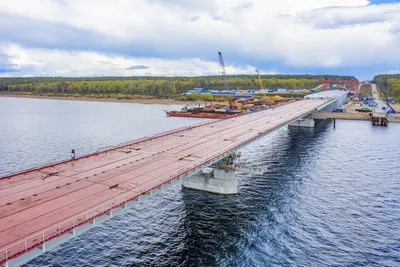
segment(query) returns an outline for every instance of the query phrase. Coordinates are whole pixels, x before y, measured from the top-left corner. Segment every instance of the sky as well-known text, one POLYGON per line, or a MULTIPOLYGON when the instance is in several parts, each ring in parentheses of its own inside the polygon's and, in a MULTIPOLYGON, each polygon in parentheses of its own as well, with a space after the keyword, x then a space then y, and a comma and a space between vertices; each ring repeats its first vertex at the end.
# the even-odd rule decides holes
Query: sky
POLYGON ((27 77, 34 76, 183 76, 219 75, 218 51, 223 53, 227 74, 254 74, 257 68, 261 74, 328 74, 353 75, 362 80, 372 79, 374 75, 384 73, 400 73, 400 1, 332 0, 106 0, 0 0, 0 76, 6 77, 15 76, 27 77))

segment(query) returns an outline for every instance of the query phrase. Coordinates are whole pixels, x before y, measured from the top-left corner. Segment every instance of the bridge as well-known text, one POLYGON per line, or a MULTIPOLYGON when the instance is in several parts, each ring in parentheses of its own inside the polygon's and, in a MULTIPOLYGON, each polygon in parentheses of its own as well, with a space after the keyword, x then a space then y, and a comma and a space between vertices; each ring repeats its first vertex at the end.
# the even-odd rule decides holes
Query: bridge
POLYGON ((176 183, 182 183, 184 187, 224 194, 234 194, 237 190, 235 170, 232 160, 237 150, 249 143, 277 129, 290 124, 301 126, 314 126, 302 119, 309 114, 332 101, 331 99, 305 99, 283 105, 276 108, 257 112, 222 120, 208 122, 171 131, 100 150, 95 153, 10 175, 0 178, 0 264, 8 267, 19 266, 107 220, 151 196, 176 183))

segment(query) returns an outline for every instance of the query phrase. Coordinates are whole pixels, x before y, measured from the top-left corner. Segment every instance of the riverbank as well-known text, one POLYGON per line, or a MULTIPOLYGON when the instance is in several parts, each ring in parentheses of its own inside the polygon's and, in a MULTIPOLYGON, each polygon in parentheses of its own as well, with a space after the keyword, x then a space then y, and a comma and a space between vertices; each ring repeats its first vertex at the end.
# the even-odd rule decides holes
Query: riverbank
MULTIPOLYGON (((331 119, 352 120, 358 120, 371 121, 371 117, 370 113, 346 113, 326 112, 314 112, 313 116, 314 116, 315 119, 331 119)), ((389 114, 388 119, 389 122, 393 122, 400 123, 400 116, 394 115, 390 115, 389 114)))
POLYGON ((334 119, 353 120, 365 120, 370 121, 371 119, 370 114, 368 113, 357 113, 359 114, 353 113, 344 113, 324 112, 314 112, 314 114, 313 115, 315 119, 334 119))
MULTIPOLYGON (((26 98, 41 99, 64 100, 85 101, 108 102, 134 103, 149 104, 167 104, 174 105, 172 104, 181 105, 186 105, 188 104, 196 106, 200 105, 202 106, 206 103, 200 100, 194 101, 182 101, 171 99, 128 99, 106 98, 95 98, 84 96, 59 96, 53 95, 55 96, 44 95, 22 94, 0 93, 0 97, 7 97, 26 98)), ((221 103, 219 102, 211 102, 214 103, 221 103)), ((208 105, 211 103, 207 101, 208 105)))

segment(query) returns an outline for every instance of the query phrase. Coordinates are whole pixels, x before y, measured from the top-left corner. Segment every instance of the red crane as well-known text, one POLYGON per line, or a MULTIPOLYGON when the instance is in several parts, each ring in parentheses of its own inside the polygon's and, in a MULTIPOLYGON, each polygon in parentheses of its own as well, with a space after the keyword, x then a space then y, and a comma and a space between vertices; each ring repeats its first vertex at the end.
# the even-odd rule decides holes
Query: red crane
POLYGON ((324 89, 325 92, 327 90, 327 86, 329 83, 330 89, 331 91, 332 89, 332 85, 335 84, 354 84, 355 88, 354 87, 354 91, 358 91, 357 90, 359 83, 359 81, 357 79, 347 80, 329 80, 327 79, 323 81, 324 89))

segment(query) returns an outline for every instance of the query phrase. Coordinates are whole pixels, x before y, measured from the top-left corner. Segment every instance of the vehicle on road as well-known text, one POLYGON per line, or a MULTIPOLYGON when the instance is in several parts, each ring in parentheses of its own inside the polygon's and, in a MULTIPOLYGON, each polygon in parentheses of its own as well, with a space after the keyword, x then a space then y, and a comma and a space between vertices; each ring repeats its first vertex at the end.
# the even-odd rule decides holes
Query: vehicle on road
POLYGON ((366 107, 364 107, 360 109, 356 109, 356 111, 363 113, 368 113, 372 112, 372 110, 366 107))
POLYGON ((347 111, 345 109, 341 108, 336 108, 331 110, 333 111, 331 112, 336 113, 344 113, 347 111))

